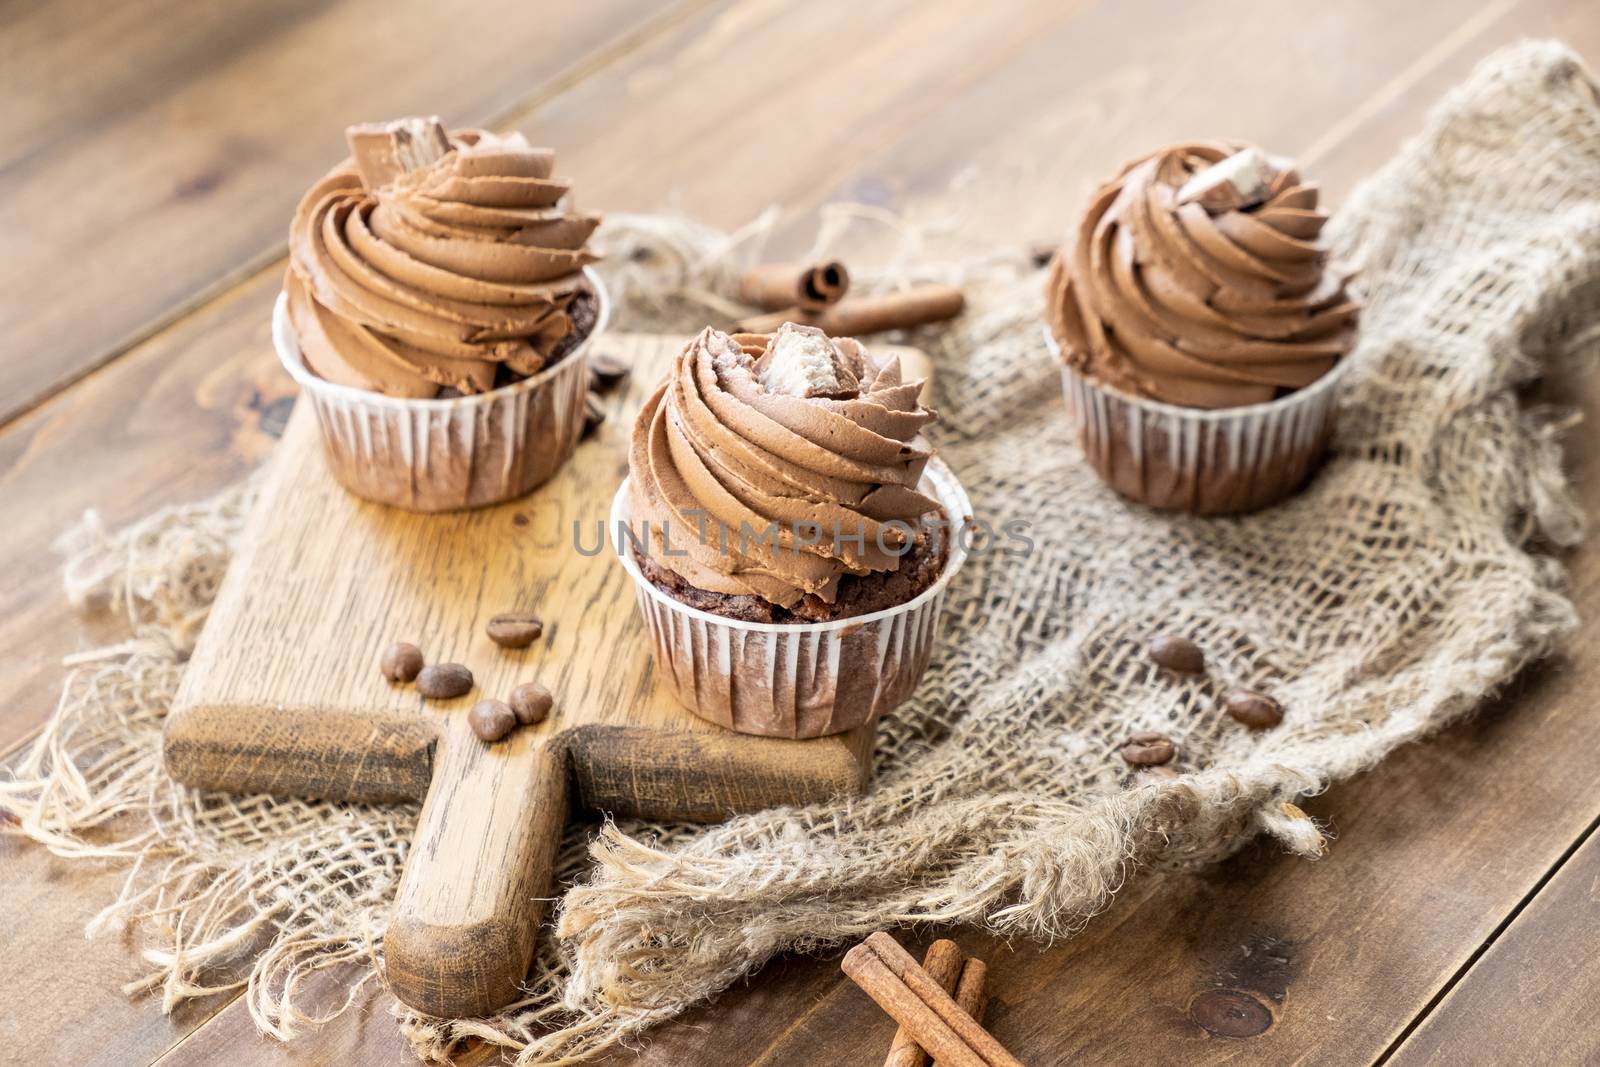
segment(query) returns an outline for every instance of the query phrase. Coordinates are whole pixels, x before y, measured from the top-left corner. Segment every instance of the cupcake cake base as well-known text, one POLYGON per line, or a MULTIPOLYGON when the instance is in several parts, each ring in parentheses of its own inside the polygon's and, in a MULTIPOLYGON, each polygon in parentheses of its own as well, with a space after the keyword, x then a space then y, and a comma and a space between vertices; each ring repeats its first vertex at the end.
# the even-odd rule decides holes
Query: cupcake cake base
POLYGON ((655 586, 690 607, 728 618, 757 623, 800 623, 827 622, 864 615, 897 606, 917 597, 937 580, 948 554, 949 527, 939 530, 925 525, 895 571, 843 577, 833 604, 810 595, 787 610, 756 597, 710 592, 692 587, 678 575, 649 557, 634 557, 642 575, 655 586))
MULTIPOLYGON (((935 577, 911 597, 878 610, 822 621, 763 622, 735 618, 690 604, 641 569, 650 560, 633 551, 629 483, 625 481, 614 498, 608 529, 613 550, 632 580, 648 634, 658 677, 685 707, 704 719, 737 732, 784 738, 817 738, 857 728, 894 709, 912 694, 928 665, 935 646, 946 587, 965 562, 967 551, 961 540, 948 532, 936 568, 930 555, 902 562, 908 581, 920 583, 927 568, 935 577)), ((971 519, 972 507, 955 475, 935 456, 924 471, 922 488, 938 500, 943 513, 955 529, 971 519)), ((853 595, 888 595, 888 583, 868 583, 853 595)))

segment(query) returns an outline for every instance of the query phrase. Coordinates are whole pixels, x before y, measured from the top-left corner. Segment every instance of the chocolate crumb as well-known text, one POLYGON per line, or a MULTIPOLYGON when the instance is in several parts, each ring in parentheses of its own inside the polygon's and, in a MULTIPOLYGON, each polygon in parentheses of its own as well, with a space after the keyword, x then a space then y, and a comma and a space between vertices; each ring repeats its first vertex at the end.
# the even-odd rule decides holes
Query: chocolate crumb
POLYGON ((901 559, 897 570, 864 575, 847 574, 841 578, 834 602, 829 604, 810 594, 787 610, 755 596, 709 592, 697 589, 649 555, 634 555, 643 576, 658 588, 686 605, 728 618, 761 623, 803 623, 833 621, 866 614, 905 603, 922 593, 937 580, 946 560, 950 538, 926 524, 915 533, 910 549, 901 559))
POLYGON ((630 365, 611 353, 598 353, 590 358, 589 365, 591 389, 598 393, 607 393, 614 389, 624 381, 632 371, 630 365))
POLYGON ((550 355, 543 367, 552 366, 578 347, 592 332, 598 320, 599 305, 597 295, 586 288, 577 293, 567 308, 570 330, 552 350, 550 355))
POLYGON ((585 401, 584 420, 581 438, 589 438, 606 420, 606 413, 604 407, 597 394, 589 391, 586 395, 585 401))

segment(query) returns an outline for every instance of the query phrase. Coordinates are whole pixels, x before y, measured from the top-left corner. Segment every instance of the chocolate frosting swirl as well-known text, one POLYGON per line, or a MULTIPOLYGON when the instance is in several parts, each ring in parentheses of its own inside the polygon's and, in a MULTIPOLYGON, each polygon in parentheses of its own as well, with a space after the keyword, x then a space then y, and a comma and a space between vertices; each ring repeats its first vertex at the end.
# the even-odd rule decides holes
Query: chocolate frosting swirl
POLYGON ((1304 182, 1292 165, 1242 145, 1194 143, 1171 146, 1130 164, 1095 194, 1072 241, 1056 252, 1047 286, 1047 319, 1065 360, 1086 376, 1124 392, 1188 407, 1221 408, 1264 402, 1315 381, 1347 353, 1353 342, 1358 306, 1346 292, 1346 275, 1329 265, 1319 235, 1328 216, 1318 210, 1318 187, 1304 182))
POLYGON ((447 387, 465 394, 483 392, 516 377, 532 375, 563 353, 562 343, 574 330, 575 301, 595 300, 580 269, 597 258, 584 246, 600 217, 571 210, 567 202, 568 183, 552 178, 553 152, 531 147, 521 134, 500 135, 471 129, 452 132, 447 153, 372 189, 363 183, 355 159, 346 160, 303 196, 290 231, 290 265, 285 284, 290 313, 308 368, 326 380, 400 397, 429 398, 447 387))
POLYGON ((647 401, 634 428, 630 457, 632 530, 648 534, 652 559, 703 591, 754 596, 788 608, 809 594, 833 604, 841 576, 895 570, 920 517, 940 506, 916 488, 931 451, 919 431, 937 416, 917 402, 922 381, 903 382, 898 357, 877 358, 852 339, 828 339, 819 330, 787 324, 775 335, 727 335, 708 327, 681 352, 665 381, 647 401), (801 374, 787 364, 793 354, 820 352, 833 364, 806 363, 801 374))

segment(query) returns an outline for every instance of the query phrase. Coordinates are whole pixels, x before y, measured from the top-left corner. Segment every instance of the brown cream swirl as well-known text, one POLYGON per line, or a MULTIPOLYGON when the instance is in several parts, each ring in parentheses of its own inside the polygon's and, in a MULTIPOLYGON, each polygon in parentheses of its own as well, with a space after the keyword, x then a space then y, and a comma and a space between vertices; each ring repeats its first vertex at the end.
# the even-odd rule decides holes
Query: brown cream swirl
POLYGON ((569 209, 568 183, 553 178, 553 152, 531 147, 521 134, 501 136, 476 129, 451 133, 448 151, 437 159, 372 189, 363 184, 355 160, 347 160, 303 196, 290 230, 290 266, 286 280, 290 314, 308 367, 327 380, 400 397, 433 398, 443 387, 474 394, 536 372, 564 352, 563 341, 594 324, 594 298, 580 269, 597 258, 584 247, 600 217, 569 209))
POLYGON ((1350 350, 1359 308, 1346 292, 1346 276, 1331 265, 1319 237, 1328 216, 1318 210, 1319 191, 1287 163, 1241 145, 1197 143, 1168 147, 1130 164, 1095 194, 1071 242, 1057 251, 1047 285, 1047 319, 1065 360, 1088 377, 1127 393, 1194 408, 1222 408, 1264 402, 1317 380, 1350 350))
POLYGON ((665 381, 647 401, 634 428, 630 460, 632 525, 636 535, 648 534, 652 559, 703 591, 754 596, 787 608, 809 594, 833 604, 841 576, 896 570, 920 518, 940 505, 916 489, 931 452, 919 431, 936 415, 918 404, 921 381, 903 382, 898 357, 877 358, 852 339, 831 340, 838 379, 830 389, 805 384, 774 361, 789 351, 780 339, 828 343, 819 331, 787 324, 775 335, 727 335, 708 327, 681 352, 665 381))

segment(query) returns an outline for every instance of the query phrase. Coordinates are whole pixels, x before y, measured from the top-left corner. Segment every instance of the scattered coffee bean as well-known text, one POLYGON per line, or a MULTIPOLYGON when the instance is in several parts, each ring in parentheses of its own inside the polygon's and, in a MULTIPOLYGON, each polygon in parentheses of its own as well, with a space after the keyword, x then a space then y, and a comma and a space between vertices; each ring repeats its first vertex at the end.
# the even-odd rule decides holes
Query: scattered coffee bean
POLYGON ((1157 766, 1170 762, 1176 754, 1176 748, 1171 740, 1159 732, 1146 731, 1134 734, 1122 745, 1119 751, 1123 759, 1131 765, 1141 767, 1157 766))
POLYGON ((1159 778, 1170 779, 1179 777, 1178 772, 1168 764, 1142 767, 1140 773, 1149 778, 1159 778))
POLYGON ((424 665, 424 658, 420 649, 415 645, 404 642, 397 642, 387 647, 382 654, 380 660, 380 670, 387 679, 397 682, 410 682, 417 678, 424 665))
POLYGON ((443 663, 423 667, 416 680, 418 691, 425 697, 431 699, 452 699, 466 694, 472 689, 474 682, 472 673, 465 666, 455 663, 443 663))
POLYGON ((1199 646, 1188 638, 1172 634, 1162 634, 1151 641, 1148 651, 1149 658, 1159 666, 1179 673, 1194 674, 1203 673, 1205 669, 1204 655, 1199 646))
POLYGON ((597 394, 591 392, 586 394, 583 426, 580 437, 587 438, 606 421, 606 412, 597 394))
POLYGON ((501 740, 510 734, 518 724, 517 718, 510 705, 503 701, 491 699, 485 699, 475 703, 469 714, 469 723, 475 734, 483 741, 493 743, 501 740))
POLYGON ((544 686, 536 682, 526 682, 518 685, 510 694, 510 705, 515 713, 517 721, 524 725, 533 725, 544 721, 548 716, 553 706, 553 696, 544 686))
POLYGON ((542 635, 542 621, 530 612, 507 612, 498 614, 490 619, 486 627, 487 634, 492 641, 505 648, 526 648, 542 635))
POLYGON ((595 392, 604 393, 609 392, 621 383, 631 372, 631 367, 619 358, 609 353, 600 353, 590 357, 589 364, 591 387, 595 392))
POLYGON ((1232 718, 1251 729, 1260 730, 1274 727, 1283 720, 1283 706, 1272 697, 1250 690, 1235 690, 1227 695, 1224 702, 1225 711, 1232 718))

